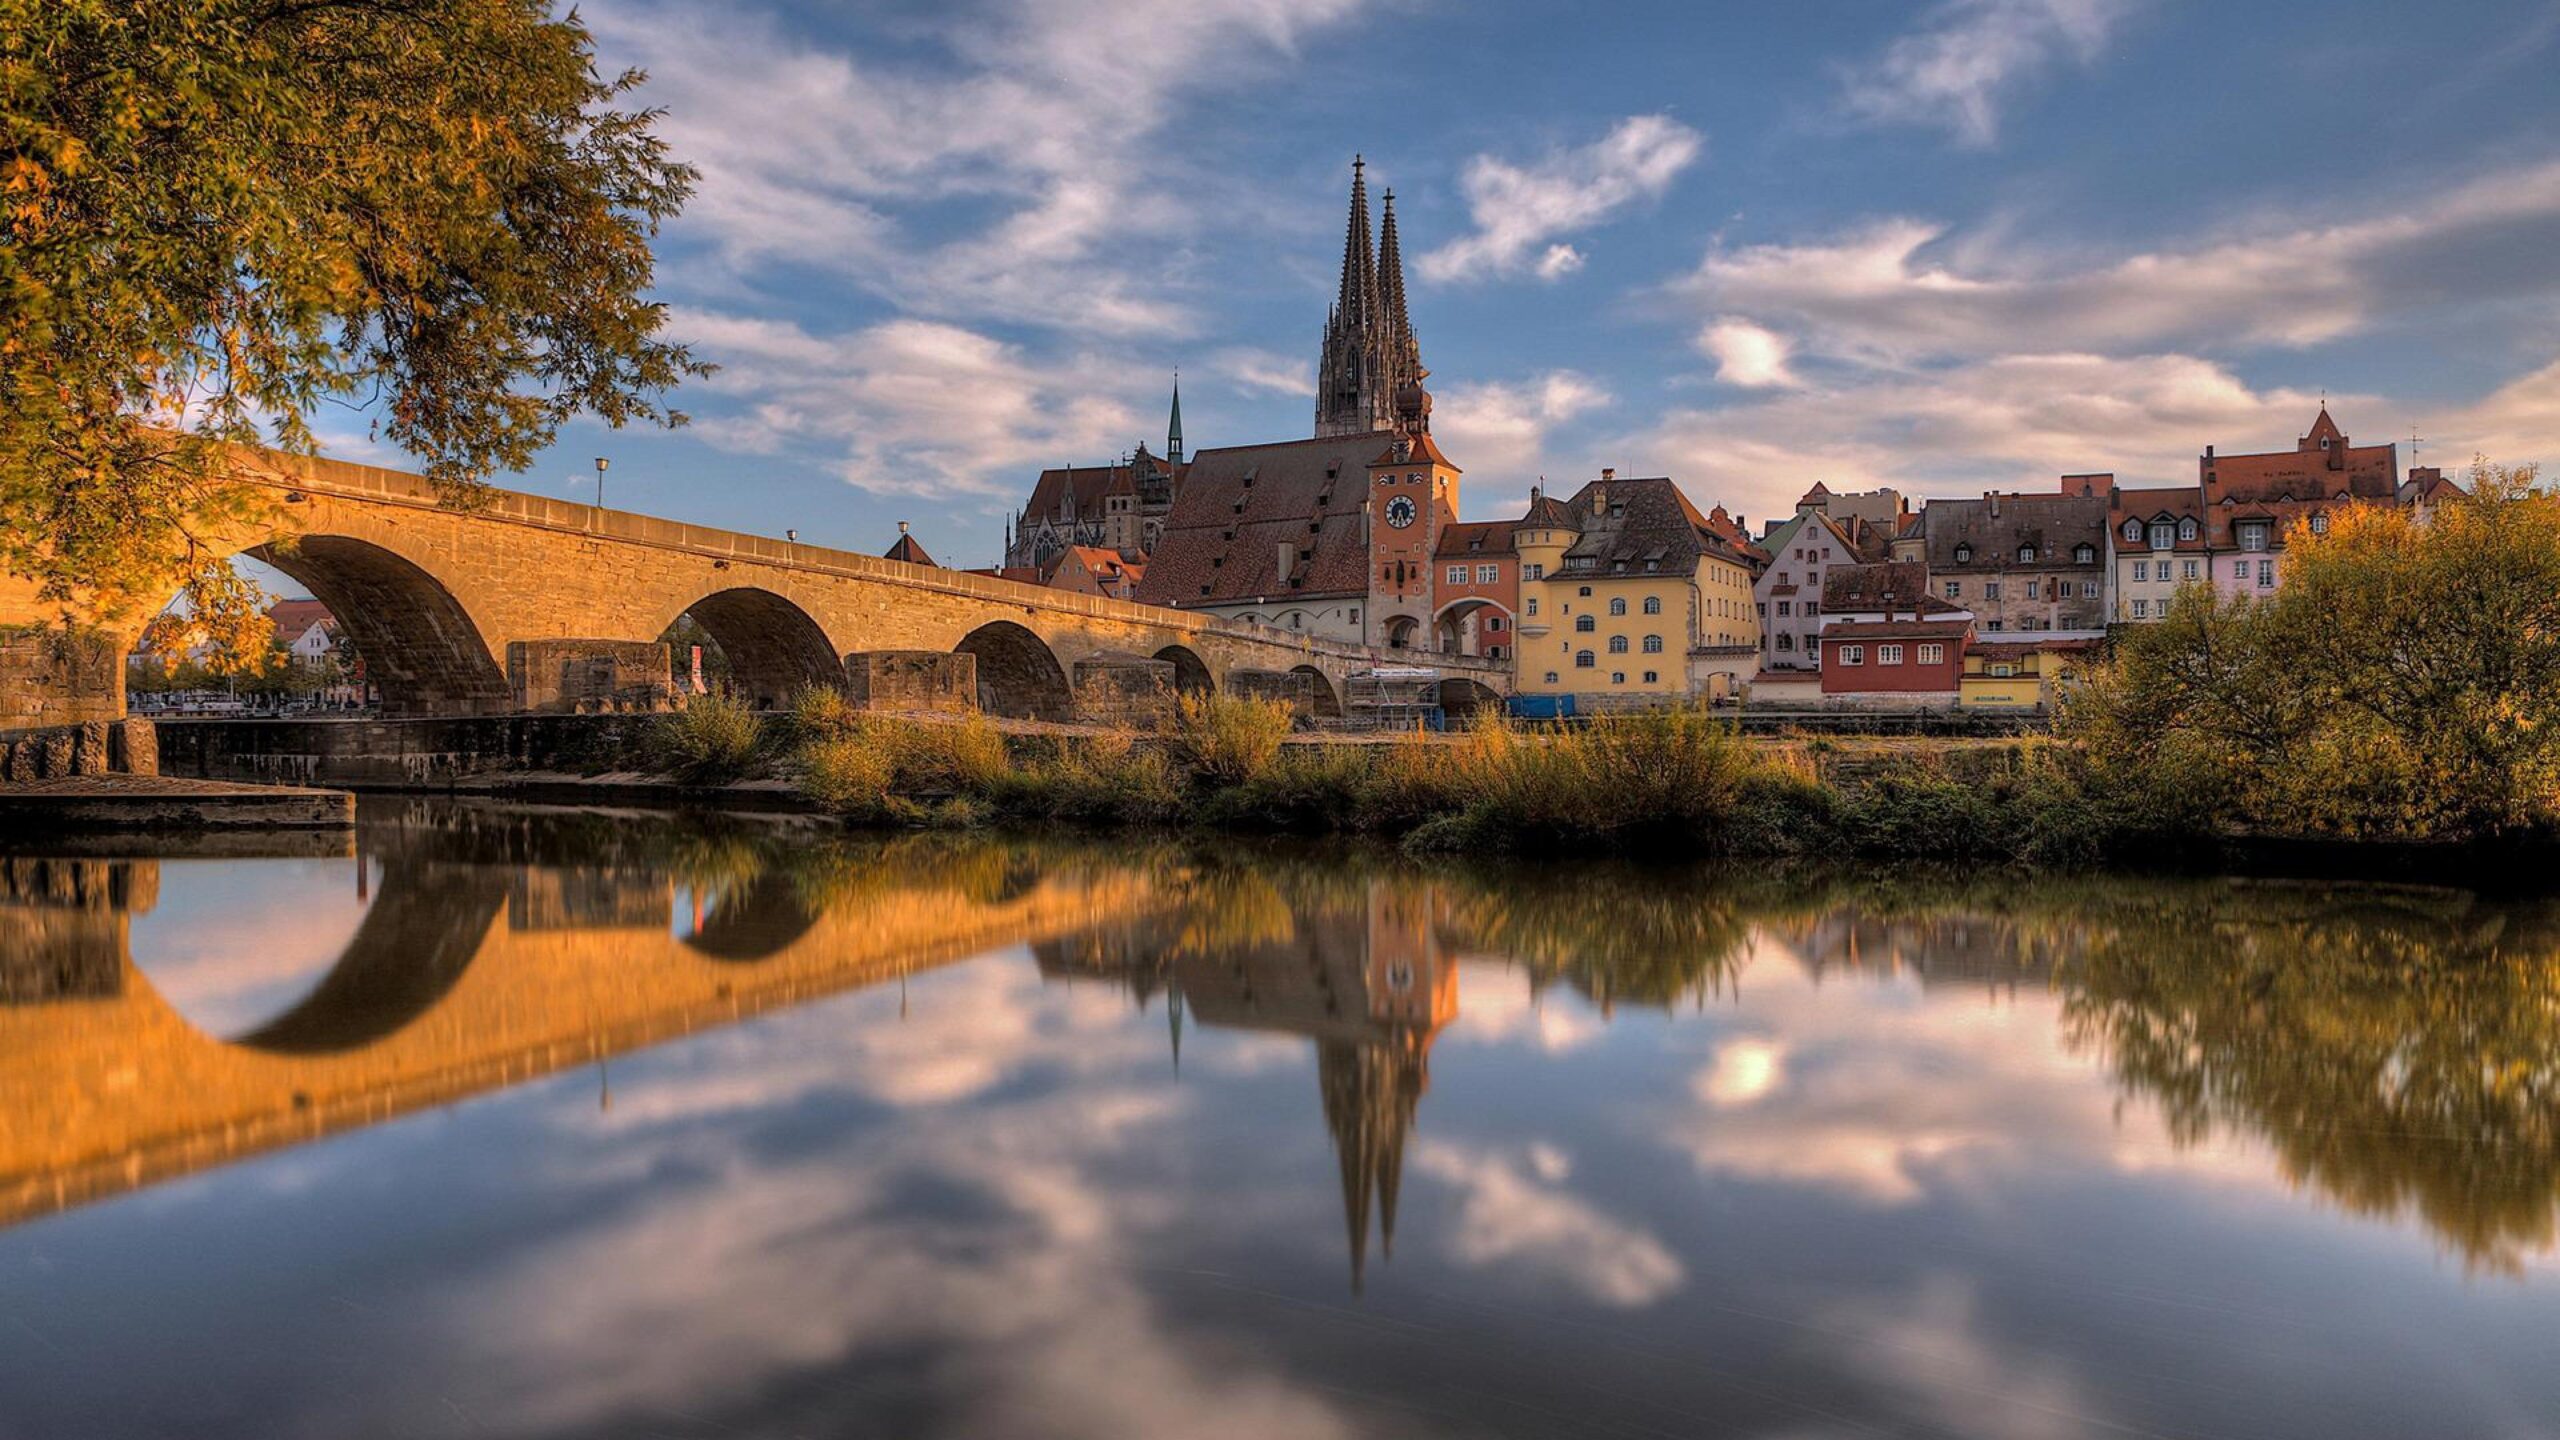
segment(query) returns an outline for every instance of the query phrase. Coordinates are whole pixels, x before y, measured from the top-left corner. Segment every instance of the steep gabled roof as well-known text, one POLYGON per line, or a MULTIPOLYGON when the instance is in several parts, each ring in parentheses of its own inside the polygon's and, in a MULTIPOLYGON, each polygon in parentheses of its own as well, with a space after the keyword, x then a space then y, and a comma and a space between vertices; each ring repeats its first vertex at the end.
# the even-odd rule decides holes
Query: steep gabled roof
POLYGON ((1205 450, 1193 457, 1135 598, 1146 603, 1187 606, 1235 604, 1261 599, 1335 597, 1368 592, 1366 543, 1360 513, 1369 492, 1367 461, 1384 450, 1389 434, 1371 433, 1205 450), (1293 554, 1285 574, 1276 560, 1284 543, 1293 554))
POLYGON ((1439 557, 1461 558, 1472 555, 1493 556, 1514 553, 1516 530, 1523 522, 1516 519, 1472 522, 1453 522, 1443 527, 1436 540, 1435 552, 1439 557))
POLYGON ((938 568, 935 562, 902 523, 899 537, 888 550, 883 552, 883 558, 915 565, 938 568))
POLYGON ((1924 510, 1927 561, 1932 572, 2003 571, 2015 565, 2020 549, 2033 546, 2035 570, 2067 569, 2079 564, 2095 571, 2105 560, 2109 497, 2051 494, 1998 494, 1976 499, 1933 500, 1924 510), (2092 547, 2092 558, 2084 562, 2072 560, 2074 550, 2084 544, 2092 547))

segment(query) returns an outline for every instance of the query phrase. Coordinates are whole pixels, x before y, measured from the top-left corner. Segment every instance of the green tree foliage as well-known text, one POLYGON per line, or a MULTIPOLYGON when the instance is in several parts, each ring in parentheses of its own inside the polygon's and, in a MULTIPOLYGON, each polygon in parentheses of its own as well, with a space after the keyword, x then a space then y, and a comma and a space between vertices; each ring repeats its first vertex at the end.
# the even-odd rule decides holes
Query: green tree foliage
POLYGON ((248 587, 227 584, 215 529, 250 514, 248 491, 222 482, 229 447, 264 442, 307 452, 321 405, 370 406, 380 435, 418 457, 450 502, 469 503, 490 474, 527 465, 571 415, 681 424, 657 397, 702 366, 659 336, 664 310, 648 299, 655 227, 684 201, 695 176, 654 135, 655 111, 619 108, 640 76, 599 77, 584 23, 533 0, 0 0, 0 565, 35 580, 68 619, 119 619, 180 590, 206 620, 254 605, 248 587))
POLYGON ((2163 810, 2217 810, 2259 830, 2349 838, 2480 840, 2560 826, 2560 497, 2536 487, 2534 468, 2474 467, 2467 495, 2440 503, 2424 520, 2407 510, 2359 505, 2334 513, 2324 534, 2300 525, 2287 536, 2285 585, 2270 599, 2219 596, 2200 584, 2181 591, 2163 622, 2129 631, 2111 668, 2098 672, 2065 709, 2064 732, 2082 743, 2100 789, 2157 796, 2163 810))

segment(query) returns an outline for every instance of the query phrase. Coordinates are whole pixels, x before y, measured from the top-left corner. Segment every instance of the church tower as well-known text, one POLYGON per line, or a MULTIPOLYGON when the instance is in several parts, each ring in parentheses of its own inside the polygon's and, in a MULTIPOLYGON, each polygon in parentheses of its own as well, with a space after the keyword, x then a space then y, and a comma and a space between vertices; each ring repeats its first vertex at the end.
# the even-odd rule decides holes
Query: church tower
POLYGON ((1386 198, 1382 233, 1373 249, 1363 159, 1356 157, 1339 291, 1327 321, 1317 374, 1316 437, 1321 438, 1392 431, 1413 435, 1427 432, 1430 398, 1420 382, 1426 376, 1405 308, 1404 280, 1391 191, 1386 198))

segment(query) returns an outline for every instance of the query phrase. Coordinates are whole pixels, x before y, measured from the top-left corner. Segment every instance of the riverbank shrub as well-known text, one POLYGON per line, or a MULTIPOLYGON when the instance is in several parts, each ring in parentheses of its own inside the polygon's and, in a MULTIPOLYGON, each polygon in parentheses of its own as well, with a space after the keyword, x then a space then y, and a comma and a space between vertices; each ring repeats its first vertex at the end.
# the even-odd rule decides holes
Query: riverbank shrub
POLYGON ((1286 702, 1226 695, 1187 693, 1179 696, 1168 735, 1181 761, 1206 783, 1231 787, 1248 783, 1270 766, 1295 726, 1295 714, 1286 702))
POLYGON ((756 768, 764 738, 762 720, 746 703, 719 695, 693 696, 685 708, 662 717, 656 728, 656 746, 660 753, 660 768, 692 784, 726 784, 746 777, 756 768))

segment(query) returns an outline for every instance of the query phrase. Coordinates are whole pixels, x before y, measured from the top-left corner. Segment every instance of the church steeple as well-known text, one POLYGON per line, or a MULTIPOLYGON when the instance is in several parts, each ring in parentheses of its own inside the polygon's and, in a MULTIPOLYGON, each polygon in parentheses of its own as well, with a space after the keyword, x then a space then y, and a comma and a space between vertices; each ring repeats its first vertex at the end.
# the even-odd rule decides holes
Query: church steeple
POLYGON ((1419 389, 1423 371, 1405 307, 1402 264, 1390 193, 1386 198, 1383 227, 1376 247, 1372 244, 1363 158, 1356 156, 1339 289, 1326 326, 1318 370, 1317 437, 1393 431, 1414 434, 1427 430, 1428 395, 1419 389))
POLYGON ((1172 398, 1167 435, 1168 447, 1167 459, 1171 465, 1180 466, 1184 460, 1184 445, 1179 388, 1179 369, 1174 372, 1172 398))

